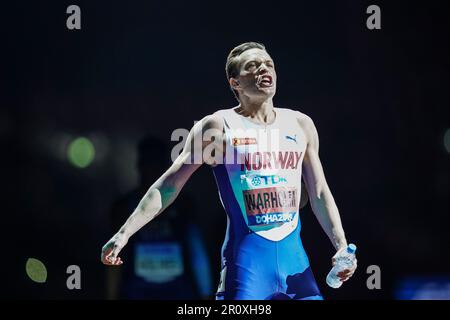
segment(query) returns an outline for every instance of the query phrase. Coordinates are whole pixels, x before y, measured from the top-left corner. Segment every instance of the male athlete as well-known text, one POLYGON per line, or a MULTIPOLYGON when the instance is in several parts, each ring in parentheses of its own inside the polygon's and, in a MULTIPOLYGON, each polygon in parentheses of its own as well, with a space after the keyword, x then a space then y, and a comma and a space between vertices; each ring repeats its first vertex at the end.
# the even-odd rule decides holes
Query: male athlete
MULTIPOLYGON (((101 259, 104 264, 117 266, 124 263, 118 255, 133 234, 167 208, 175 199, 191 175, 204 163, 211 165, 217 184, 221 201, 227 214, 227 229, 222 251, 222 267, 220 284, 216 295, 216 299, 300 299, 319 300, 323 299, 313 275, 300 236, 301 225, 299 211, 302 177, 305 183, 313 212, 337 251, 331 262, 346 249, 347 244, 339 213, 326 181, 318 153, 319 147, 318 135, 312 119, 301 112, 273 106, 277 77, 273 61, 263 45, 255 42, 248 42, 235 47, 229 54, 226 64, 226 72, 229 84, 240 103, 237 107, 219 110, 196 123, 191 130, 181 153, 166 172, 151 186, 127 221, 103 248, 101 259), (208 132, 220 132, 214 139, 204 138, 208 132), (195 145, 199 140, 202 153, 200 160, 195 145)), ((356 262, 352 267, 338 274, 342 281, 348 280, 356 270, 356 262)))

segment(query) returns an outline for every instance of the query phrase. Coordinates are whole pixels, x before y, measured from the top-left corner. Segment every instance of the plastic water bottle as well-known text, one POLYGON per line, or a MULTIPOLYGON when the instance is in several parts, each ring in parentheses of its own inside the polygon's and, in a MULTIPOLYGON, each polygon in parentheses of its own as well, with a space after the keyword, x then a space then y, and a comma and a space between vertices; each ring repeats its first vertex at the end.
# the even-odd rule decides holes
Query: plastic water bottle
POLYGON ((349 244, 345 251, 336 257, 336 263, 327 275, 326 282, 330 287, 335 288, 339 288, 343 283, 337 275, 339 273, 344 270, 352 267, 354 263, 355 257, 356 245, 352 244, 349 244))

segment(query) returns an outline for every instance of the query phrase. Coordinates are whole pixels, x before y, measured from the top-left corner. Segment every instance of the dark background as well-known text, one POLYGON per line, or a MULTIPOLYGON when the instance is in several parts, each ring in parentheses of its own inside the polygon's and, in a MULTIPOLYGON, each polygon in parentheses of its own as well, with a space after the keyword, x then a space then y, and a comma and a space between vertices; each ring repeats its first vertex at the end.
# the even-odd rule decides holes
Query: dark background
MULTIPOLYGON (((174 128, 192 128, 193 122, 218 109, 236 105, 225 78, 224 65, 228 50, 242 42, 255 41, 264 43, 275 61, 279 80, 275 106, 299 110, 312 117, 319 132, 321 158, 329 184, 341 214, 348 241, 357 243, 359 268, 353 279, 335 292, 324 284, 334 250, 308 207, 304 212, 302 237, 319 285, 327 299, 392 299, 399 281, 409 276, 450 276, 449 241, 449 154, 444 145, 444 134, 450 126, 449 90, 450 22, 446 1, 342 1, 298 1, 287 4, 275 2, 101 1, 22 2, 4 7, 2 22, 3 89, 0 127, 2 182, 2 252, 0 297, 8 298, 103 299, 105 266, 100 263, 100 248, 112 236, 108 222, 108 212, 114 200, 134 187, 137 182, 135 163, 137 142, 145 135, 152 134, 175 146, 170 137, 174 128), (75 168, 64 158, 68 143, 77 136, 90 137, 96 148, 96 157, 92 165, 84 169, 75 168), (47 266, 48 278, 45 284, 34 283, 25 274, 25 263, 29 257, 39 258, 47 266), (82 290, 66 289, 66 267, 74 263, 82 269, 82 290), (71 3, 81 6, 81 30, 71 31, 66 28, 66 9, 71 3), (381 6, 382 30, 368 30, 366 9, 371 3, 381 6), (382 290, 368 290, 366 268, 374 264, 380 266, 382 290)), ((225 215, 220 204, 211 170, 204 165, 184 187, 197 199, 197 217, 208 248, 215 286, 218 282, 221 245, 225 231, 225 215)))

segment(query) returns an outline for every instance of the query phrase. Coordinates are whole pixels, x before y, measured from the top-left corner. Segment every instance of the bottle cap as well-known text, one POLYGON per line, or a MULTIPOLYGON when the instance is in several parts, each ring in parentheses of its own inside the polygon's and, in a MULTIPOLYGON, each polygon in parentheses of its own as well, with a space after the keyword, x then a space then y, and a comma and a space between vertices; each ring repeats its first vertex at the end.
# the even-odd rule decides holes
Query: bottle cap
POLYGON ((355 247, 357 246, 353 244, 349 244, 347 248, 347 252, 351 254, 355 253, 357 247, 355 247))

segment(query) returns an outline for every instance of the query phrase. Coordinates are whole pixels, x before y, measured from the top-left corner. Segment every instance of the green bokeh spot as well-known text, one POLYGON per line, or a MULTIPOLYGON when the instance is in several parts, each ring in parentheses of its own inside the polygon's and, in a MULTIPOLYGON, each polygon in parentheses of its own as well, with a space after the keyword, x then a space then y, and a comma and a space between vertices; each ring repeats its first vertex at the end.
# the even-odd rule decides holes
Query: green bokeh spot
POLYGON ((69 146, 67 152, 67 156, 71 164, 79 168, 86 168, 91 164, 94 159, 95 155, 95 149, 91 141, 84 137, 79 137, 72 141, 69 146))
POLYGON ((26 263, 26 272, 30 279, 38 283, 45 283, 47 278, 47 271, 45 266, 40 260, 32 258, 29 258, 26 263))

